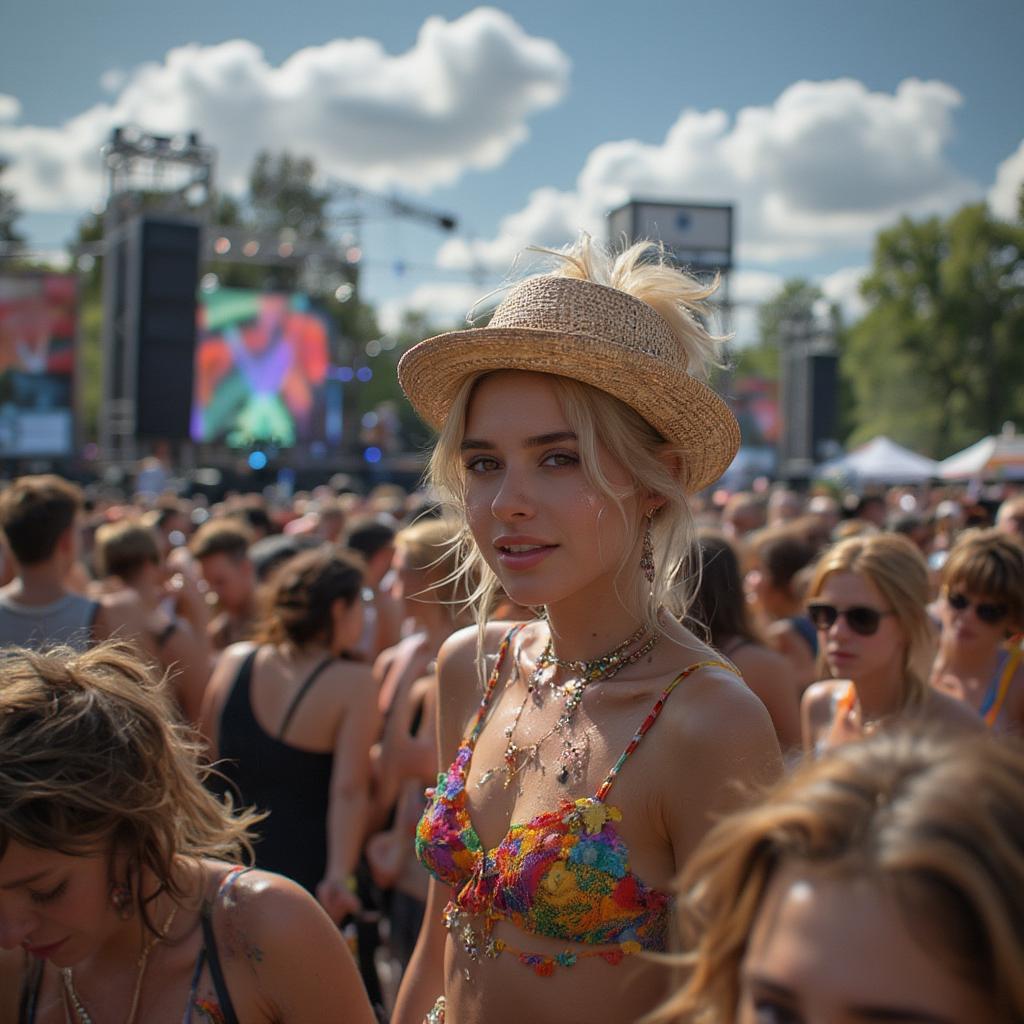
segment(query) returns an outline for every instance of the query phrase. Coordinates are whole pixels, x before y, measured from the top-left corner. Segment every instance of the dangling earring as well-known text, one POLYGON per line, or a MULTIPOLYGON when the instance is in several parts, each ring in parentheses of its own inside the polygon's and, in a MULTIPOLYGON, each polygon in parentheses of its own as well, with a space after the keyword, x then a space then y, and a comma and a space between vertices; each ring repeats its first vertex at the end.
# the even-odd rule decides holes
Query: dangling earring
POLYGON ((652 508, 647 514, 642 544, 642 555, 640 563, 641 570, 648 584, 653 586, 655 575, 654 553, 651 528, 656 509, 652 508))
POLYGON ((126 920, 131 916, 132 910, 132 895, 130 887, 126 884, 118 883, 112 883, 109 898, 112 905, 121 920, 126 920))

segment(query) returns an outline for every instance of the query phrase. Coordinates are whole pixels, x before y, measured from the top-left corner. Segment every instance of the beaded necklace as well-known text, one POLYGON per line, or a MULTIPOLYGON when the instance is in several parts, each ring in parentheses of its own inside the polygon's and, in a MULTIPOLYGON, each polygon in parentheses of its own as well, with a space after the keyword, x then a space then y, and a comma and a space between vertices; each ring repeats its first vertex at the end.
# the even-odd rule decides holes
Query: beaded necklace
MULTIPOLYGON (((580 779, 585 764, 589 730, 579 739, 574 739, 571 727, 585 690, 591 683, 609 679, 628 666, 635 663, 652 651, 660 639, 660 634, 655 633, 629 654, 627 650, 646 635, 646 626, 642 626, 612 651, 590 661, 564 660, 555 656, 550 638, 538 657, 523 699, 514 712, 511 723, 505 728, 506 745, 501 766, 482 772, 477 784, 481 788, 501 771, 505 774, 504 788, 508 787, 516 775, 530 762, 539 760, 539 751, 543 743, 556 733, 560 734, 562 742, 556 774, 557 781, 564 785, 572 778, 580 779), (541 688, 545 685, 558 692, 564 701, 564 707, 553 725, 533 743, 521 746, 515 742, 515 733, 527 703, 532 699, 539 704, 541 688), (574 677, 560 687, 554 687, 554 671, 546 681, 542 675, 546 668, 562 668, 574 672, 574 677)), ((521 651, 517 648, 514 661, 518 678, 521 651)))
MULTIPOLYGON (((160 931, 146 942, 137 961, 137 975, 131 1005, 124 1024, 134 1024, 137 1017, 143 981, 150 954, 156 945, 165 939, 173 923, 177 910, 176 903, 168 915, 160 931)), ((72 1024, 67 1005, 68 1001, 74 1013, 77 1024, 94 1024, 93 1019, 87 1010, 74 986, 72 967, 61 968, 61 973, 66 1000, 65 1005, 65 1016, 66 1024, 72 1024)))

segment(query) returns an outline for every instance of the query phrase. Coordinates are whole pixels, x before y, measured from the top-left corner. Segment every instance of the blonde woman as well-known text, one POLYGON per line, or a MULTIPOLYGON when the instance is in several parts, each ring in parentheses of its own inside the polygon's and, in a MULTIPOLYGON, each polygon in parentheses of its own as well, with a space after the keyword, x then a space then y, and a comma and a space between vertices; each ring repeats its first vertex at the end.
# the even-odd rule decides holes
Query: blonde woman
POLYGON ((832 678, 812 684, 804 694, 801 706, 804 749, 812 753, 867 733, 883 722, 912 717, 955 729, 978 730, 980 724, 958 701, 931 688, 928 683, 934 651, 933 629, 927 611, 928 589, 927 567, 919 550, 906 538, 891 533, 847 538, 828 550, 818 562, 806 596, 808 614, 817 629, 822 666, 832 678))
POLYGON ((953 737, 908 730, 880 733, 808 764, 758 804, 721 822, 702 844, 681 879, 683 932, 694 940, 686 961, 690 970, 678 994, 645 1024, 820 1024, 841 1021, 889 1021, 910 1024, 1018 1024, 1024 1017, 1024 826, 1024 749, 1015 743, 995 744, 986 737, 953 737))
POLYGON ((769 715, 728 665, 679 623, 688 599, 671 581, 689 581, 693 528, 686 497, 714 482, 738 448, 737 424, 722 401, 702 380, 715 348, 699 317, 708 291, 639 245, 612 259, 585 240, 554 258, 555 272, 527 279, 508 293, 485 328, 450 333, 421 343, 404 355, 398 374, 419 415, 441 432, 431 462, 431 480, 466 527, 464 571, 478 580, 477 608, 487 609, 498 585, 515 605, 544 609, 544 618, 513 625, 485 621, 450 638, 438 657, 440 778, 417 830, 417 852, 433 877, 423 928, 395 1009, 397 1024, 447 1020, 470 1024, 572 1019, 611 1023, 634 1019, 657 1002, 667 980, 662 969, 637 952, 664 948, 667 941, 671 881, 716 815, 736 800, 733 784, 775 777, 782 762, 769 715))
POLYGON ((86 1024, 121 1020, 130 1024, 203 1024, 340 1022, 367 1024, 374 1019, 346 945, 329 918, 302 888, 279 876, 239 866, 259 817, 249 812, 233 814, 203 787, 191 738, 177 722, 166 690, 128 648, 106 644, 82 654, 64 648, 45 654, 10 648, 0 658, 0 1020, 31 1024, 86 1024))

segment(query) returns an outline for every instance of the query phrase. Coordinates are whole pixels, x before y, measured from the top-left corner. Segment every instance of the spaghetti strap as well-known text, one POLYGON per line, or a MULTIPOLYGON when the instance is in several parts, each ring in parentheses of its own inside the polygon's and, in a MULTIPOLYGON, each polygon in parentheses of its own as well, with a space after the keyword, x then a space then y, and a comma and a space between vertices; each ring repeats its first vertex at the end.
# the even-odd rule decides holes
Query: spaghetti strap
POLYGON ((26 975, 23 977, 19 1001, 18 1024, 34 1024, 38 1007, 38 1003, 45 963, 43 960, 33 960, 26 975))
POLYGON ((237 866, 230 869, 219 884, 214 900, 204 900, 199 914, 203 940, 191 981, 189 997, 183 1024, 193 1024, 193 1009, 197 1004, 199 985, 204 967, 208 966, 212 983, 219 1007, 221 1020, 226 1024, 239 1024, 226 982, 221 963, 212 922, 214 906, 224 898, 238 878, 251 869, 244 866, 237 866))
POLYGON ((706 660, 691 665, 678 674, 663 691, 623 752, 611 768, 596 795, 596 799, 603 803, 607 797, 617 776, 628 759, 637 748, 645 735, 660 715, 670 695, 678 685, 698 670, 711 667, 722 668, 731 674, 738 675, 736 668, 721 660, 706 660))
POLYGON ((504 636, 497 652, 495 664, 487 681, 483 695, 469 731, 463 739, 461 746, 473 749, 481 731, 490 702, 500 676, 500 672, 512 640, 525 627, 526 623, 521 623, 512 627, 504 636))
POLYGON ((287 729, 300 704, 318 678, 336 659, 331 655, 318 664, 302 684, 293 698, 284 716, 277 735, 277 739, 283 741, 287 729))
POLYGON ((1021 660, 1022 652, 1020 646, 1015 646, 1008 656, 998 681, 994 680, 980 712, 984 722, 989 727, 994 726, 1000 714, 1011 684, 1021 660))

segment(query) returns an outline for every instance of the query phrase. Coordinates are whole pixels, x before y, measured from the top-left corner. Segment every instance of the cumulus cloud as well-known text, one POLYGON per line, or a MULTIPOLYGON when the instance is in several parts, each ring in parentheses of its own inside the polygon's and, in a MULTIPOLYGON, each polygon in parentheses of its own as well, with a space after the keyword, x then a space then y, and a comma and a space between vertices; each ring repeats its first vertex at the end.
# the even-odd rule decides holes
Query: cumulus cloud
POLYGON ((412 312, 424 315, 429 323, 442 329, 449 328, 456 329, 469 326, 466 318, 489 308, 487 301, 481 302, 486 292, 480 285, 450 282, 433 282, 420 285, 406 295, 382 302, 377 309, 378 322, 386 333, 396 332, 401 326, 405 314, 412 312))
POLYGON ((996 216, 1008 220, 1016 220, 1019 214, 1020 193, 1024 183, 1024 139, 1016 151, 999 165, 995 182, 987 197, 991 210, 996 216))
POLYGON ((220 181, 231 189, 241 187, 255 154, 261 149, 286 150, 312 157, 323 171, 374 188, 403 187, 417 192, 452 183, 469 168, 493 168, 527 137, 527 118, 561 100, 567 87, 571 62, 552 41, 527 35, 511 17, 493 8, 478 8, 451 22, 431 16, 423 24, 412 48, 393 56, 371 38, 339 39, 295 52, 277 67, 268 63, 259 47, 242 39, 211 46, 187 45, 170 51, 162 62, 142 65, 126 73, 122 84, 105 74, 105 83, 119 90, 112 102, 96 104, 57 127, 10 124, 18 110, 0 102, 0 150, 11 159, 10 184, 28 210, 75 210, 94 203, 102 188, 98 150, 115 125, 133 124, 155 133, 198 132, 218 149, 220 181))
POLYGON ((950 210, 980 193, 978 186, 962 177, 944 155, 952 134, 953 114, 963 100, 955 89, 939 81, 904 80, 893 93, 871 92, 859 81, 844 79, 824 82, 800 81, 785 89, 771 105, 744 108, 732 120, 722 110, 684 110, 659 144, 620 139, 599 145, 587 156, 572 190, 537 189, 524 208, 504 218, 495 237, 473 242, 453 238, 439 250, 438 262, 449 269, 481 265, 503 270, 519 249, 538 238, 550 244, 566 242, 581 227, 603 237, 606 212, 630 198, 736 203, 738 226, 738 258, 763 263, 814 257, 831 248, 862 246, 880 228, 902 214, 919 215, 950 210))
POLYGON ((826 298, 839 306, 845 323, 852 324, 861 318, 867 311, 867 304, 860 292, 860 286, 870 268, 866 266, 853 266, 838 270, 822 278, 819 283, 826 298))
POLYGON ((16 97, 6 94, 0 93, 0 123, 5 122, 13 122, 20 116, 21 110, 21 105, 19 101, 16 97))

